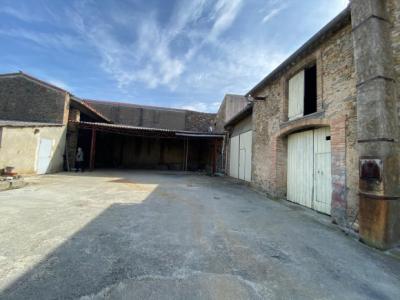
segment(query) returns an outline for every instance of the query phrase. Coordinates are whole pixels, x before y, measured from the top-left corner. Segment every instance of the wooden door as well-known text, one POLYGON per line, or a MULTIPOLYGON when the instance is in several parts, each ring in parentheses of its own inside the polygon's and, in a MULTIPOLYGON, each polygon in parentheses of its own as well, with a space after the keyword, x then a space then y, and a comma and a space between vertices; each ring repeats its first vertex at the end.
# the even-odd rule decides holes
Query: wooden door
POLYGON ((301 205, 312 208, 313 190, 313 160, 314 156, 313 147, 313 130, 305 131, 293 134, 288 137, 287 186, 287 197, 290 201, 301 204, 301 205))
POLYGON ((37 167, 37 174, 46 174, 48 170, 50 163, 51 160, 52 146, 53 141, 49 139, 40 139, 40 143, 38 152, 37 167))
POLYGON ((288 92, 289 93, 288 98, 288 116, 289 120, 304 116, 304 94, 305 74, 303 70, 291 78, 288 83, 289 87, 288 92))
POLYGON ((251 166, 252 152, 252 131, 248 131, 240 135, 240 140, 239 142, 240 146, 239 167, 239 179, 240 179, 251 182, 251 170, 252 164, 251 166))
POLYGON ((230 139, 230 157, 229 174, 230 176, 235 178, 239 178, 239 136, 235 136, 230 139))
POLYGON ((330 130, 328 127, 318 129, 314 130, 314 197, 313 201, 314 209, 321 212, 327 214, 331 214, 332 183, 331 182, 331 153, 330 130))

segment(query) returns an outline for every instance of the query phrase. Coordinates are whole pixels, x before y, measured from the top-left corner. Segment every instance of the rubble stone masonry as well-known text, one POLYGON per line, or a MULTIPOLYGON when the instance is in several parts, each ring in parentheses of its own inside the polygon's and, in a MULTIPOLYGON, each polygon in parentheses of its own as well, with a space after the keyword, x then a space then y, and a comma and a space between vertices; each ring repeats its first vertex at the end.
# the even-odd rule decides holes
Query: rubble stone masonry
POLYGON ((66 124, 68 113, 68 96, 66 92, 59 91, 36 83, 22 76, 13 76, 7 77, 0 76, 0 119, 7 120, 32 121, 41 122, 66 124))
POLYGON ((356 105, 356 89, 351 24, 349 22, 330 37, 300 58, 288 68, 268 83, 253 96, 258 97, 266 97, 266 101, 255 101, 253 113, 253 162, 252 171, 253 185, 273 196, 282 198, 286 196, 287 136, 291 133, 302 129, 325 126, 330 126, 331 130, 332 164, 332 217, 335 222, 344 226, 352 222, 357 213, 358 205, 357 191, 358 185, 358 156, 355 148, 357 136, 356 105), (288 80, 301 69, 315 63, 317 67, 317 112, 299 119, 288 121, 287 114, 288 92, 288 80))

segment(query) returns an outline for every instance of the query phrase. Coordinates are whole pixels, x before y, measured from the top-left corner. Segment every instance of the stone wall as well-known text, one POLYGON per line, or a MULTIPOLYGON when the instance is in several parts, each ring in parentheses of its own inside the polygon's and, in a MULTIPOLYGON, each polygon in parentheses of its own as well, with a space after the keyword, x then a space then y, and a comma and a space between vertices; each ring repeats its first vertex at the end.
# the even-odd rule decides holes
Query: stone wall
POLYGON ((94 107, 94 108, 117 124, 121 124, 144 127, 157 128, 162 128, 174 130, 183 130, 207 132, 209 127, 214 123, 215 114, 211 114, 184 110, 163 108, 146 106, 141 106, 132 104, 95 101, 88 101, 84 101, 94 107))
POLYGON ((388 17, 391 24, 391 34, 393 54, 394 68, 396 73, 395 75, 397 79, 397 98, 399 117, 400 115, 400 5, 399 1, 395 0, 391 0, 387 2, 388 17))
POLYGON ((301 57, 293 64, 253 96, 266 97, 266 101, 256 101, 253 110, 253 149, 252 184, 257 187, 276 197, 286 197, 286 189, 287 135, 295 131, 314 127, 331 126, 332 168, 333 207, 332 216, 336 222, 343 224, 356 213, 358 204, 357 196, 358 176, 358 160, 355 145, 357 132, 356 121, 356 96, 351 27, 349 23, 312 51, 301 57), (288 121, 287 116, 287 84, 290 77, 306 66, 317 63, 317 113, 292 121, 288 121))
POLYGON ((399 167, 400 163, 398 110, 398 100, 396 93, 398 89, 397 46, 397 39, 398 27, 397 22, 399 11, 398 1, 386 0, 353 0, 351 3, 355 67, 357 75, 357 108, 358 142, 357 147, 360 160, 360 167, 363 171, 359 180, 359 227, 360 239, 368 244, 382 249, 386 249, 395 245, 400 242, 400 224, 399 220, 400 210, 400 176, 399 167), (374 173, 370 172, 373 167, 374 173))
POLYGON ((213 129, 216 115, 211 113, 204 113, 192 111, 186 111, 185 126, 185 130, 191 131, 204 132, 208 132, 210 125, 213 129))
POLYGON ((59 91, 39 84, 20 75, 15 76, 0 76, 0 119, 7 120, 29 121, 65 124, 68 112, 66 96, 67 96, 65 92, 59 91))

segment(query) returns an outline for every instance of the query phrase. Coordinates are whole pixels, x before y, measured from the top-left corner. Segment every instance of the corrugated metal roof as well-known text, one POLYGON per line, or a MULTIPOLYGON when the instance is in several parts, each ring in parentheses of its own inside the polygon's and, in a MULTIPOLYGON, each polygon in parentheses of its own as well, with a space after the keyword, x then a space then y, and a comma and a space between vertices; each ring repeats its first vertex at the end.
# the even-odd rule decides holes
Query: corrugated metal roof
POLYGON ((76 123, 84 125, 88 125, 96 127, 103 127, 121 129, 127 129, 144 131, 165 132, 169 132, 174 133, 175 131, 173 130, 158 128, 141 127, 135 126, 126 125, 112 124, 105 123, 93 122, 79 121, 81 122, 76 122, 76 123))
POLYGON ((0 120, 0 127, 40 127, 59 126, 63 126, 63 124, 53 123, 33 122, 18 121, 12 120, 0 120))
POLYGON ((70 122, 72 123, 76 123, 80 125, 95 127, 100 128, 104 128, 123 129, 136 131, 153 132, 158 132, 176 134, 182 136, 184 135, 189 136, 201 136, 218 137, 223 136, 223 134, 210 132, 183 131, 179 130, 173 130, 161 128, 154 128, 144 127, 125 125, 112 124, 93 122, 89 122, 81 121, 79 122, 70 122))

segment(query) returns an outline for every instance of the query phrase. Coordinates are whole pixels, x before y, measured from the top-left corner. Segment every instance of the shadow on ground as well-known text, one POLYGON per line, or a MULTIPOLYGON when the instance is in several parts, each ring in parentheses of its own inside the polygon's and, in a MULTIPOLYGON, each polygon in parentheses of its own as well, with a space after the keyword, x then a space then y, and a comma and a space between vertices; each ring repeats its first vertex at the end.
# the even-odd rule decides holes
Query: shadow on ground
MULTIPOLYGON (((83 227, 64 243, 1 292, 0 299, 69 299, 73 298, 98 299, 269 299, 308 299, 313 298, 336 299, 396 299, 400 292, 400 263, 363 246, 335 230, 324 227, 304 216, 302 212, 276 202, 267 200, 243 186, 236 186, 225 180, 171 173, 139 173, 110 179, 114 184, 133 184, 132 193, 142 192, 136 184, 153 184, 158 186, 141 203, 114 203, 83 227)), ((83 176, 111 177, 120 173, 102 174, 90 173, 83 176)), ((82 175, 65 174, 66 177, 78 177, 82 175)))

